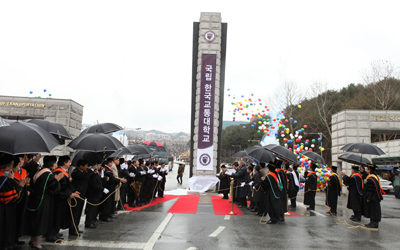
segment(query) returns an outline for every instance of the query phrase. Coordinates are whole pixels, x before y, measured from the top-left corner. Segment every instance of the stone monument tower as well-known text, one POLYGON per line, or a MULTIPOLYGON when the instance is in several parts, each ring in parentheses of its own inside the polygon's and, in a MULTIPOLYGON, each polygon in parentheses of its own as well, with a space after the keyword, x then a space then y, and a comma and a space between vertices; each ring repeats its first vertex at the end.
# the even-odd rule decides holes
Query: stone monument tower
POLYGON ((191 123, 191 145, 190 176, 214 176, 220 163, 220 152, 222 133, 224 85, 226 46, 227 24, 221 22, 221 13, 207 13, 201 13, 200 22, 194 22, 193 31, 193 55, 192 78, 192 100, 191 123))

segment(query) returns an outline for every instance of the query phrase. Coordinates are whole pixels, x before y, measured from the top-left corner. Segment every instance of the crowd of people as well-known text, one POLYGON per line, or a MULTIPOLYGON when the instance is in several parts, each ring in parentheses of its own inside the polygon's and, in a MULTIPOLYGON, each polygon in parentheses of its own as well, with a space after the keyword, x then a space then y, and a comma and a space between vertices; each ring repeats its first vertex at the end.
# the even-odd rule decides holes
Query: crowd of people
POLYGON ((20 155, 14 156, 0 152, 0 249, 20 249, 26 243, 20 240, 21 236, 26 235, 30 236, 29 247, 33 249, 44 249, 40 242, 43 236, 47 242, 61 241, 64 237, 60 230, 69 228, 69 235, 76 236, 84 232, 78 229, 82 213, 86 213, 85 228, 95 229, 99 223, 112 222, 117 215, 117 210, 122 210, 126 206, 134 207, 145 205, 157 198, 163 198, 166 179, 168 172, 164 162, 137 160, 126 161, 122 158, 107 158, 103 163, 89 166, 87 161, 83 159, 78 159, 75 168, 71 171, 71 160, 69 156, 44 156, 42 166, 39 162, 41 154, 20 155))
MULTIPOLYGON (((220 181, 219 193, 223 194, 222 199, 228 199, 231 180, 233 180, 233 195, 232 199, 239 207, 246 208, 253 212, 259 216, 269 216, 268 224, 274 224, 285 221, 284 213, 288 212, 289 202, 291 207, 296 208, 296 198, 300 188, 300 175, 297 165, 283 164, 281 160, 276 160, 267 164, 261 163, 259 165, 249 164, 246 168, 246 163, 242 161, 235 162, 232 167, 232 171, 228 171, 225 165, 220 166, 220 171, 217 175, 220 181), (246 204, 249 199, 250 205, 246 204)), ((341 172, 343 183, 347 186, 349 191, 347 208, 352 209, 354 213, 349 219, 356 222, 361 221, 361 214, 370 219, 370 223, 364 225, 368 228, 378 228, 381 217, 381 211, 380 204, 383 192, 375 165, 369 165, 362 176, 361 172, 363 169, 357 166, 353 166, 351 176, 346 176, 344 172, 341 172)), ((329 208, 328 213, 333 216, 337 216, 337 210, 338 198, 341 194, 342 190, 342 179, 337 175, 337 166, 331 166, 331 171, 326 190, 326 204, 329 208)), ((317 165, 312 163, 307 171, 305 171, 303 177, 305 181, 304 192, 304 199, 303 203, 308 206, 306 210, 315 210, 315 198, 317 190, 318 178, 316 173, 317 165)))

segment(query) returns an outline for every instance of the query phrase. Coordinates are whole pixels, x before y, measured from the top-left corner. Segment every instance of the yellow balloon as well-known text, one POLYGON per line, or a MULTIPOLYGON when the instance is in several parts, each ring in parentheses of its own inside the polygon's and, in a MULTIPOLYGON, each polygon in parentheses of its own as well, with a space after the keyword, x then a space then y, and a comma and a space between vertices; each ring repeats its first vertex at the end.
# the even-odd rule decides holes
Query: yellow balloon
POLYGON ((302 168, 298 168, 298 171, 301 172, 302 170, 302 168))
POLYGON ((247 101, 247 99, 243 100, 246 101, 247 101))
POLYGON ((266 129, 265 131, 264 129, 264 133, 267 133, 266 129))
POLYGON ((321 148, 321 151, 324 151, 324 148, 321 148))
POLYGON ((257 123, 261 124, 263 122, 260 121, 257 123))
POLYGON ((281 127, 283 125, 280 124, 277 126, 281 127))
POLYGON ((298 108, 301 108, 301 105, 298 105, 298 108))

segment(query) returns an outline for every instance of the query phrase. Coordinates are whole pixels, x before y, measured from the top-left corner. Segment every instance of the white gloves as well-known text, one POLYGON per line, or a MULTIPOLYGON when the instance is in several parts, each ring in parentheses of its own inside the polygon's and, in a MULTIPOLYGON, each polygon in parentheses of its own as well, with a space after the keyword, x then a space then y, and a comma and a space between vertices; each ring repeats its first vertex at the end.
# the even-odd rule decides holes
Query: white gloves
POLYGON ((224 173, 229 176, 232 176, 232 174, 233 173, 229 172, 224 173))
POLYGON ((221 176, 219 175, 221 174, 216 174, 217 177, 221 176))
POLYGON ((134 176, 135 178, 135 175, 132 171, 130 174, 129 172, 129 176, 133 178, 134 176))
POLYGON ((161 176, 159 176, 158 179, 158 181, 162 181, 163 177, 161 176))
POLYGON ((161 168, 160 171, 163 172, 166 170, 163 168, 161 168))
POLYGON ((244 182, 242 182, 240 186, 240 187, 244 187, 246 183, 244 182))
POLYGON ((109 193, 109 190, 106 188, 104 188, 103 191, 106 195, 107 194, 109 193))
POLYGON ((254 191, 256 189, 254 185, 253 187, 254 191))
POLYGON ((153 174, 153 176, 152 174, 153 178, 158 178, 158 174, 153 174))
POLYGON ((150 170, 149 168, 148 173, 151 174, 155 173, 155 170, 151 169, 150 170))
POLYGON ((141 176, 142 175, 146 175, 146 172, 144 171, 140 171, 141 176))
POLYGON ((250 184, 248 185, 253 185, 254 182, 252 181, 248 183, 250 184))

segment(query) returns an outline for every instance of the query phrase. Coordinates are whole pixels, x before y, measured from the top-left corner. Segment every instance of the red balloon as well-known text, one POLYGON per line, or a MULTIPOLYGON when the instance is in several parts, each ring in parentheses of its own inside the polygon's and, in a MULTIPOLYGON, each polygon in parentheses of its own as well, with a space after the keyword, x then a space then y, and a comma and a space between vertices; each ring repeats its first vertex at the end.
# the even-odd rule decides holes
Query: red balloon
POLYGON ((312 148, 309 148, 309 151, 313 151, 312 148))
POLYGON ((267 136, 270 136, 269 132, 268 134, 267 132, 267 136))
POLYGON ((304 125, 304 128, 307 128, 307 125, 304 125))
POLYGON ((258 99, 258 101, 261 101, 261 99, 258 99))
POLYGON ((266 110, 269 111, 269 109, 266 110))
POLYGON ((275 129, 275 127, 273 126, 271 126, 271 129, 275 129))
POLYGON ((292 151, 292 148, 289 148, 290 151, 292 151))
POLYGON ((281 113, 284 113, 284 110, 282 110, 281 113))
POLYGON ((297 145, 294 145, 295 150, 297 147, 297 145))
POLYGON ((273 120, 274 121, 276 121, 275 117, 273 120))
POLYGON ((288 120, 286 118, 285 122, 288 123, 288 120))

